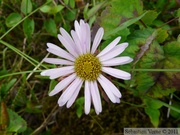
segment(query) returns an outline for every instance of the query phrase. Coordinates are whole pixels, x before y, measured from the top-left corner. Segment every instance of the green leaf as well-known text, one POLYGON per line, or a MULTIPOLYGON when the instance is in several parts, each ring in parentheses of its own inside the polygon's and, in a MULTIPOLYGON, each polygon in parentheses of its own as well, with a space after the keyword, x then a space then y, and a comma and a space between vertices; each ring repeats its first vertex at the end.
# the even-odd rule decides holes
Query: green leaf
POLYGON ((113 35, 114 34, 125 28, 126 28, 136 22, 144 16, 147 12, 143 13, 143 6, 141 1, 139 0, 130 0, 126 1, 122 0, 113 0, 109 2, 109 6, 106 6, 106 8, 102 13, 100 17, 98 22, 100 26, 102 26, 105 30, 105 34, 103 38, 106 39, 113 35), (112 20, 113 18, 113 22, 112 20))
POLYGON ((83 110, 84 98, 84 97, 81 97, 77 99, 75 103, 77 107, 76 113, 79 119, 82 115, 83 114, 83 110))
POLYGON ((6 84, 7 83, 3 84, 2 85, 0 89, 1 93, 0 95, 2 98, 7 95, 10 89, 15 83, 17 80, 15 77, 14 79, 13 79, 6 84))
POLYGON ((34 20, 27 18, 23 23, 23 29, 24 33, 27 38, 31 38, 31 37, 34 32, 34 20))
POLYGON ((51 8, 52 7, 48 5, 44 5, 44 6, 40 8, 41 11, 45 13, 46 13, 50 12, 51 8))
POLYGON ((158 14, 156 11, 152 10, 149 11, 143 16, 141 20, 143 21, 143 23, 147 25, 151 25, 153 21, 157 18, 158 14))
POLYGON ((146 99, 145 97, 144 102, 147 106, 148 107, 152 108, 153 109, 158 109, 162 107, 164 105, 162 103, 157 101, 158 100, 154 100, 146 99))
POLYGON ((66 5, 68 5, 69 1, 70 0, 63 0, 66 5))
MULTIPOLYGON (((76 18, 77 13, 76 12, 78 11, 74 10, 70 10, 72 11, 66 11, 66 14, 64 14, 64 19, 70 21, 74 21, 76 18)), ((58 15, 58 17, 59 17, 59 16, 58 15)))
POLYGON ((45 5, 41 8, 40 9, 41 11, 45 13, 51 14, 55 14, 61 11, 64 7, 65 6, 59 5, 53 6, 47 5, 45 5))
POLYGON ((31 12, 32 12, 32 5, 31 0, 22 0, 21 5, 21 12, 22 12, 26 15, 31 12))
POLYGON ((75 7, 75 0, 70 0, 69 3, 70 7, 73 8, 75 7))
POLYGON ((123 23, 118 27, 114 29, 111 31, 106 32, 104 35, 103 39, 106 39, 110 36, 128 27, 136 22, 142 18, 147 12, 144 13, 138 17, 131 19, 123 23))
POLYGON ((153 33, 156 37, 156 40, 160 43, 164 42, 168 36, 168 34, 167 30, 161 29, 162 28, 158 29, 153 33))
POLYGON ((49 89, 48 93, 49 93, 53 90, 56 85, 57 85, 58 81, 54 80, 51 80, 49 87, 49 89))
POLYGON ((53 19, 48 19, 50 20, 46 20, 44 23, 44 25, 48 33, 52 34, 51 35, 56 37, 57 35, 57 30, 55 22, 53 19))
POLYGON ((20 133, 24 132, 27 128, 27 124, 25 120, 15 112, 13 110, 9 109, 8 108, 8 112, 10 120, 10 121, 7 131, 10 132, 15 132, 20 133))
POLYGON ((65 6, 60 5, 56 5, 58 6, 51 7, 51 9, 49 13, 51 14, 55 14, 61 11, 64 7, 65 6))
POLYGON ((89 10, 86 15, 86 19, 88 19, 95 15, 99 9, 103 7, 104 6, 106 2, 104 1, 102 2, 101 2, 96 5, 89 10))
POLYGON ((7 26, 7 27, 11 27, 18 23, 22 18, 22 16, 18 13, 12 13, 6 18, 6 22, 5 22, 7 26))
MULTIPOLYGON (((139 69, 143 68, 146 69, 157 68, 161 68, 163 67, 164 53, 163 49, 156 40, 157 35, 155 34, 153 34, 157 31, 149 28, 147 28, 147 29, 135 31, 130 37, 129 35, 129 46, 126 51, 126 54, 128 54, 128 56, 134 57, 133 66, 134 69, 138 68, 139 69)), ((149 91, 150 89, 155 83, 159 75, 159 73, 157 72, 134 72, 132 76, 133 76, 133 84, 136 83, 136 88, 139 92, 139 94, 143 94, 149 91)), ((131 68, 132 68, 132 67, 128 67, 131 68)))
POLYGON ((145 113, 150 117, 151 123, 152 123, 154 127, 158 127, 159 123, 160 110, 159 112, 159 110, 148 107, 146 108, 145 109, 145 113))

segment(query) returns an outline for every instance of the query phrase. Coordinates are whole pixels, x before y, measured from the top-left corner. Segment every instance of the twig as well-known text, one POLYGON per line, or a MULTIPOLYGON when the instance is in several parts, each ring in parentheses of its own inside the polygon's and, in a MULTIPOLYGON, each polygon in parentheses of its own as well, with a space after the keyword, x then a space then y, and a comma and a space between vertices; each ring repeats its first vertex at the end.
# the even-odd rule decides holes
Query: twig
POLYGON ((58 105, 56 105, 52 110, 50 113, 41 125, 42 126, 40 126, 32 133, 29 135, 38 135, 48 124, 51 120, 53 116, 54 111, 58 108, 58 105))

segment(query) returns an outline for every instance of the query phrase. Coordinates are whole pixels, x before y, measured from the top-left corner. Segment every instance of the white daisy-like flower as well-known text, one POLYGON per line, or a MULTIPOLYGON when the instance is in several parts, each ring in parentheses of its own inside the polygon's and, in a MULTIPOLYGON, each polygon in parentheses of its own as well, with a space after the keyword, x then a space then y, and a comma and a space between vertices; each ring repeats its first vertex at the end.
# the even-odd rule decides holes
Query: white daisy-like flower
POLYGON ((75 30, 71 30, 71 36, 62 28, 60 28, 60 34, 58 34, 58 38, 67 51, 51 43, 47 43, 48 48, 47 51, 51 53, 60 57, 61 58, 45 58, 44 61, 51 64, 55 64, 60 65, 60 67, 46 70, 40 73, 43 76, 49 76, 52 80, 61 77, 63 78, 55 87, 49 94, 50 97, 62 91, 63 92, 58 101, 59 106, 67 105, 66 106, 68 109, 74 102, 77 97, 82 86, 84 83, 84 97, 85 101, 84 102, 85 114, 89 114, 91 106, 91 102, 93 103, 96 113, 98 114, 102 111, 102 107, 99 89, 98 88, 98 83, 103 88, 106 94, 113 103, 120 103, 120 99, 122 95, 115 85, 105 77, 104 73, 105 73, 119 79, 128 80, 131 78, 131 74, 121 70, 110 67, 110 66, 114 66, 126 64, 132 62, 133 59, 128 56, 124 56, 118 57, 125 49, 128 45, 128 43, 124 43, 118 44, 121 38, 120 36, 115 39, 105 48, 98 54, 95 53, 102 39, 104 32, 104 28, 99 28, 96 34, 93 42, 91 47, 91 35, 90 26, 81 19, 79 24, 76 20, 74 24, 75 30))

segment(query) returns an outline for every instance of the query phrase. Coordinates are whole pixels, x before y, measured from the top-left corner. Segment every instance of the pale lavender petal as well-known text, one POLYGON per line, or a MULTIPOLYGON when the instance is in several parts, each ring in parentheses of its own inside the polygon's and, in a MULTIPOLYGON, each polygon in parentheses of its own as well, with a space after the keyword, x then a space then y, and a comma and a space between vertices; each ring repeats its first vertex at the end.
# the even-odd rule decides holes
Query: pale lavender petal
POLYGON ((74 72, 74 66, 68 66, 64 67, 57 68, 46 70, 42 72, 41 73, 42 76, 50 76, 50 79, 55 79, 62 76, 65 76, 74 72))
POLYGON ((66 105, 67 108, 71 107, 78 95, 82 85, 83 81, 82 81, 80 85, 79 84, 72 96, 68 101, 66 105))
POLYGON ((83 53, 86 53, 87 48, 86 50, 87 47, 87 44, 86 44, 88 36, 87 38, 87 31, 85 23, 83 20, 80 20, 80 26, 81 32, 79 37, 83 51, 83 53))
POLYGON ((73 56, 77 57, 78 55, 72 44, 71 44, 66 40, 68 39, 66 39, 62 36, 59 34, 58 33, 58 38, 62 44, 73 56))
POLYGON ((75 64, 71 61, 66 60, 57 58, 44 58, 43 61, 47 63, 53 64, 66 65, 72 65, 75 64))
POLYGON ((100 57, 99 58, 101 62, 104 61, 111 59, 117 56, 123 52, 128 45, 128 43, 123 43, 119 45, 118 45, 111 50, 107 53, 104 55, 100 57))
POLYGON ((67 32, 65 32, 67 31, 62 28, 60 28, 60 31, 62 35, 66 40, 74 49, 75 50, 76 50, 76 46, 72 38, 67 32))
POLYGON ((121 98, 122 96, 120 92, 116 87, 114 84, 101 74, 99 77, 110 89, 111 91, 116 97, 121 98))
POLYGON ((51 43, 47 43, 47 46, 50 47, 46 50, 49 52, 53 54, 66 59, 72 61, 76 60, 75 59, 73 56, 59 47, 51 43))
POLYGON ((77 20, 74 22, 75 32, 76 32, 78 37, 80 37, 82 32, 79 24, 77 20))
POLYGON ((115 39, 105 48, 96 56, 99 57, 107 53, 111 50, 117 45, 121 38, 122 37, 118 37, 115 39))
POLYGON ((87 34, 86 45, 87 46, 86 49, 87 49, 86 52, 89 53, 90 53, 91 39, 91 33, 89 24, 86 24, 86 30, 87 34))
POLYGON ((125 80, 130 80, 131 78, 131 74, 127 72, 117 69, 108 67, 102 67, 102 71, 114 77, 125 80))
POLYGON ((123 56, 121 57, 112 58, 112 59, 106 61, 102 61, 101 64, 104 66, 112 66, 123 65, 129 63, 133 61, 133 59, 128 56, 123 56))
POLYGON ((107 85, 101 77, 99 77, 98 80, 104 90, 106 94, 113 103, 116 103, 116 99, 114 94, 112 93, 112 89, 107 85))
POLYGON ((116 103, 120 103, 120 100, 117 96, 116 99, 116 103))
POLYGON ((90 82, 89 81, 85 81, 85 88, 84 95, 85 101, 84 106, 85 110, 85 114, 89 114, 91 105, 91 99, 90 86, 90 82))
POLYGON ((78 77, 76 77, 76 78, 67 88, 60 97, 58 101, 59 106, 64 106, 62 105, 66 104, 67 101, 71 98, 73 94, 77 89, 78 87, 79 89, 80 84, 81 86, 83 81, 78 77))
POLYGON ((94 106, 96 113, 97 114, 98 114, 102 111, 102 107, 99 91, 97 86, 97 82, 95 80, 94 82, 90 82, 90 87, 91 95, 94 106))
POLYGON ((94 39, 93 45, 92 46, 91 53, 94 54, 100 43, 104 34, 104 29, 103 28, 99 28, 94 39))
POLYGON ((78 49, 78 53, 79 55, 84 53, 83 52, 83 51, 81 43, 79 38, 77 34, 74 30, 71 30, 71 34, 76 45, 77 51, 78 49))
POLYGON ((49 96, 52 96, 58 93, 64 89, 69 85, 70 85, 72 81, 76 78, 76 74, 75 73, 67 77, 58 83, 55 87, 49 94, 49 96))

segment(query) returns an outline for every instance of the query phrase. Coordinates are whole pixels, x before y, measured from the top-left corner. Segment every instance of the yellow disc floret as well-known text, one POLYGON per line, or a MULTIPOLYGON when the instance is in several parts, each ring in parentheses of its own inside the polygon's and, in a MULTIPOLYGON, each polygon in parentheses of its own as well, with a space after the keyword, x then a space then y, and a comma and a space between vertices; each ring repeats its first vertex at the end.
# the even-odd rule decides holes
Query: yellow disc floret
POLYGON ((89 54, 85 54, 78 57, 75 62, 75 71, 77 75, 78 76, 84 80, 86 80, 93 81, 97 79, 101 71, 101 64, 98 58, 93 55, 88 53, 89 54))

